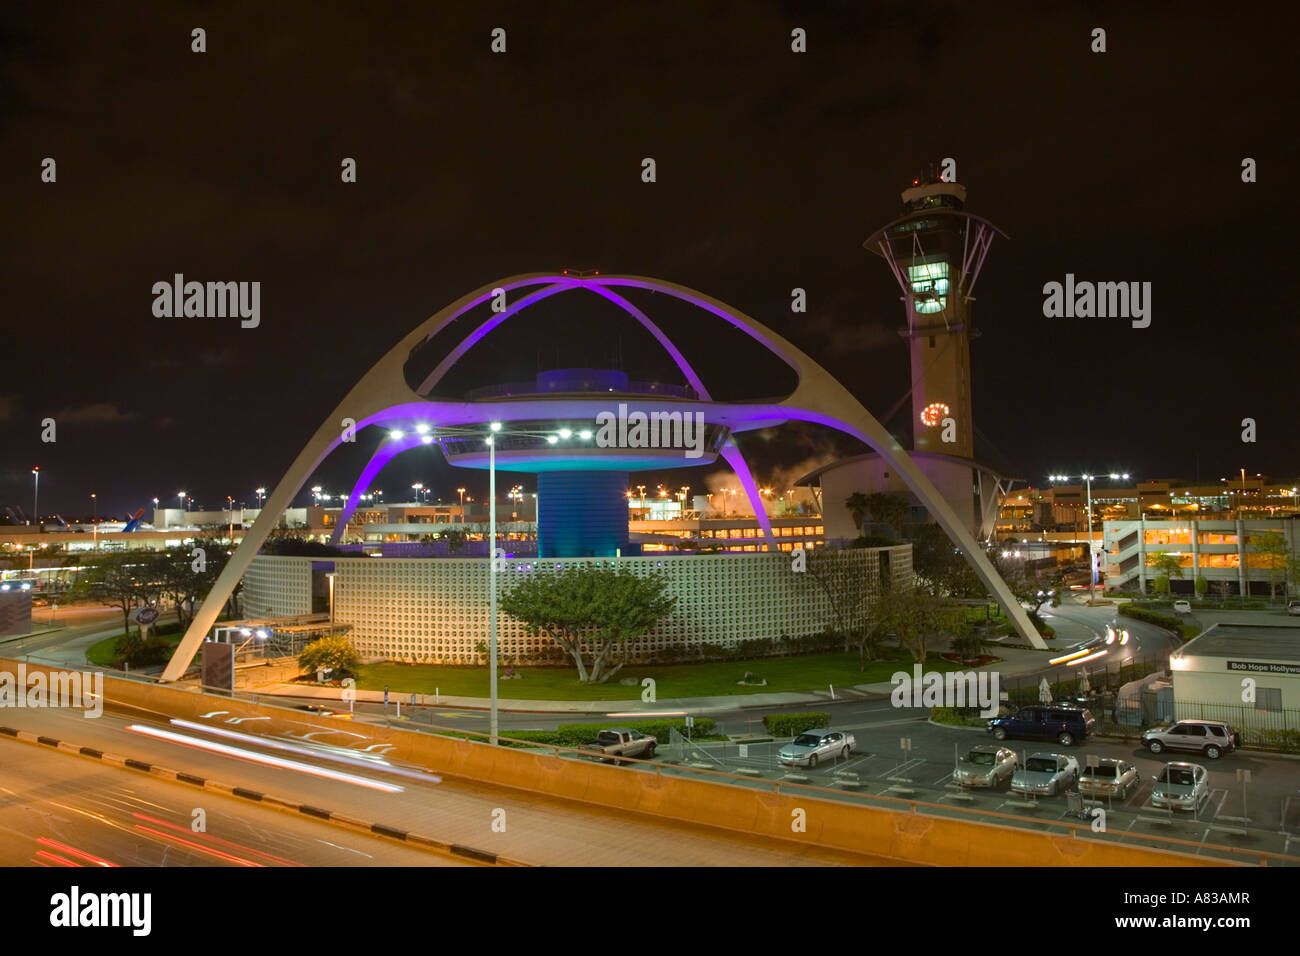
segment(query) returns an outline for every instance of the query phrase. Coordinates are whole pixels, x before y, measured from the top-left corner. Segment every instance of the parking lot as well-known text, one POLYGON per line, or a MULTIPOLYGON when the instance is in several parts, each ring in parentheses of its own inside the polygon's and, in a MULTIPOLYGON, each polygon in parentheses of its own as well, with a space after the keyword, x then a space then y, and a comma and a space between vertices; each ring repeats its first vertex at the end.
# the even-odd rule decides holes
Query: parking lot
POLYGON ((692 742, 676 738, 660 746, 653 765, 636 764, 643 772, 678 773, 713 771, 730 775, 720 779, 734 784, 789 789, 811 786, 820 797, 858 800, 896 808, 918 803, 917 812, 946 814, 1005 825, 1069 832, 1065 824, 1092 829, 1098 825, 1115 838, 1168 838, 1197 845, 1173 847, 1181 851, 1258 862, 1260 852, 1292 856, 1294 860, 1269 859, 1268 865, 1300 865, 1300 761, 1239 751, 1212 762, 1193 754, 1164 753, 1155 757, 1133 742, 1092 738, 1080 745, 1066 748, 1052 742, 1013 740, 1004 743, 1016 752, 1021 764, 1034 752, 1066 753, 1085 766, 1089 757, 1126 759, 1137 766, 1142 784, 1125 799, 1080 799, 1075 786, 1074 814, 1068 795, 1027 798, 1010 791, 1006 783, 995 789, 964 789, 952 782, 957 757, 977 744, 994 742, 984 731, 935 726, 920 716, 852 730, 857 744, 847 759, 831 759, 811 769, 781 766, 776 755, 785 740, 692 742), (1152 780, 1165 764, 1182 760, 1203 764, 1210 773, 1210 794, 1196 813, 1151 807, 1152 780), (1238 782, 1238 768, 1250 771, 1250 783, 1238 782))

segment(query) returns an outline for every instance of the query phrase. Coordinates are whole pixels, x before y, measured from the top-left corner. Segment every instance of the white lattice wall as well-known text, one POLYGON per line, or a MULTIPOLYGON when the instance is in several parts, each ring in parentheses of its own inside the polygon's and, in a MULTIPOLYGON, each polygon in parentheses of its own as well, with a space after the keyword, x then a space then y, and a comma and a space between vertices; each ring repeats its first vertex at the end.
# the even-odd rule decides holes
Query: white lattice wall
POLYGON ((293 616, 311 613, 311 558, 257 555, 245 573, 240 597, 242 614, 247 617, 270 617, 293 616))
MULTIPOLYGON (((479 660, 474 646, 488 637, 488 572, 486 559, 335 558, 335 621, 352 625, 351 636, 363 658, 470 664, 479 660)), ((789 554, 738 554, 624 557, 617 566, 645 574, 661 574, 668 580, 668 593, 678 598, 676 610, 653 631, 631 646, 633 655, 655 649, 713 644, 732 647, 743 640, 804 636, 819 633, 833 625, 827 593, 805 574, 794 573, 789 554)), ((258 555, 245 578, 247 590, 256 572, 257 582, 250 595, 272 592, 276 613, 305 613, 280 608, 310 608, 310 559, 258 555), (292 576, 300 595, 295 604, 281 593, 292 576), (273 575, 270 569, 283 562, 293 562, 290 573, 273 575)), ((891 570, 894 580, 910 580, 910 545, 886 549, 862 549, 821 553, 820 558, 843 562, 867 580, 869 595, 878 592, 880 550, 892 551, 891 570)), ((503 614, 499 617, 499 650, 502 660, 529 659, 554 646, 548 638, 528 636, 523 624, 503 614)), ((498 582, 502 594, 524 575, 562 573, 566 567, 613 564, 609 559, 542 559, 507 560, 498 582)), ((861 615, 851 613, 849 624, 860 623, 861 615)))

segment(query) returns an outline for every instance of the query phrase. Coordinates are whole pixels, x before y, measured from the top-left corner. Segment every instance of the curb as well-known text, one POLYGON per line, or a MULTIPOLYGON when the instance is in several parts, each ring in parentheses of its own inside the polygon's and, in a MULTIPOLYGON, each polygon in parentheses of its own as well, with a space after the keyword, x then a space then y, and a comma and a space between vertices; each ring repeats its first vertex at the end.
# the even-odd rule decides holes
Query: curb
POLYGON ((486 865, 532 868, 533 864, 459 844, 453 844, 420 834, 379 823, 361 820, 333 811, 299 803, 269 794, 231 785, 146 762, 0 725, 0 734, 24 742, 103 762, 112 766, 135 770, 160 778, 190 785, 208 791, 323 821, 348 829, 363 831, 371 835, 411 844, 486 865))

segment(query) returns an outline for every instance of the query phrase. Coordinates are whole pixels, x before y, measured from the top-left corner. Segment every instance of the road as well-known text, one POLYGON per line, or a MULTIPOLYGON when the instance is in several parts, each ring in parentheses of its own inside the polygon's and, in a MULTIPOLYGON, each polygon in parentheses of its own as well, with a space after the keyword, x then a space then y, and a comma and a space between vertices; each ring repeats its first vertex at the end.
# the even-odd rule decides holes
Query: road
POLYGON ((392 866, 469 865, 464 861, 433 854, 364 834, 327 826, 231 797, 199 790, 8 739, 0 746, 0 865, 91 866, 392 866), (196 821, 204 828, 195 833, 196 821))
MULTIPOLYGON (((774 841, 536 796, 520 791, 436 777, 436 768, 406 767, 387 762, 363 724, 342 722, 338 731, 326 731, 291 719, 239 724, 219 712, 195 728, 108 710, 99 719, 84 718, 78 711, 49 709, 4 709, 0 719, 7 726, 154 763, 239 786, 540 865, 597 866, 615 865, 684 866, 896 865, 882 858, 830 851, 786 841, 774 841), (268 757, 295 761, 300 767, 268 766, 260 762, 268 757), (231 738, 230 733, 252 735, 252 739, 231 738), (213 745, 234 750, 212 752, 213 745)), ((163 784, 180 792, 169 799, 148 798, 184 820, 192 807, 217 798, 182 784, 163 784)), ((35 746, 3 737, 0 741, 0 767, 19 767, 36 752, 35 746)), ((51 752, 50 758, 69 762, 65 777, 90 776, 98 766, 85 758, 51 752)), ((344 844, 331 825, 303 819, 301 832, 344 844)))

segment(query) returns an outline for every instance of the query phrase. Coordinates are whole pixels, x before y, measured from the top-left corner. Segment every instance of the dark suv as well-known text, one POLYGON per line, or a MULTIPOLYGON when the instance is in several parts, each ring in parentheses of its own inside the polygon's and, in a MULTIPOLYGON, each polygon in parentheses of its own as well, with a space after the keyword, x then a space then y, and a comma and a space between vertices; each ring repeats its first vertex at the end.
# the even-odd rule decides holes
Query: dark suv
POLYGON ((988 724, 988 731, 1000 741, 1009 737, 1033 739, 1051 739, 1068 746, 1085 739, 1094 729, 1095 719, 1089 710, 1049 705, 1039 705, 1023 708, 1015 714, 990 720, 988 724))

